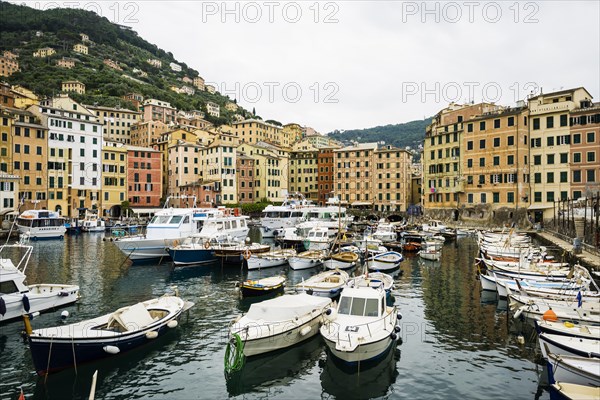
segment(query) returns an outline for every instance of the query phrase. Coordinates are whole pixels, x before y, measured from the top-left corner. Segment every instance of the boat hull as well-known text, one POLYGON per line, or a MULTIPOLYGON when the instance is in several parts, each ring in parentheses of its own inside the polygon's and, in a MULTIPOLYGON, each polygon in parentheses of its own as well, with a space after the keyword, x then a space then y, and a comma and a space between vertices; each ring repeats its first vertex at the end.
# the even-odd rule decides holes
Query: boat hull
POLYGON ((270 258, 252 257, 247 260, 247 264, 248 270, 252 270, 264 268, 270 268, 285 265, 287 262, 287 258, 283 257, 279 258, 270 258))
POLYGON ((169 248, 168 253, 172 260, 175 265, 191 265, 211 263, 217 260, 213 251, 209 249, 195 249, 191 250, 185 249, 177 249, 169 248))
POLYGON ((174 246, 174 242, 178 239, 145 239, 141 238, 136 240, 132 240, 122 239, 113 241, 114 244, 129 258, 133 261, 142 261, 169 257, 168 248, 174 246))
POLYGON ((66 231, 66 227, 62 226, 57 226, 46 228, 31 228, 22 226, 17 224, 18 229, 21 234, 29 235, 30 239, 35 240, 47 240, 60 239, 64 238, 66 231))
POLYGON ((288 260, 291 269, 296 270, 300 270, 313 268, 322 265, 323 261, 320 259, 309 259, 293 257, 288 260))
POLYGON ((346 270, 354 268, 356 266, 356 262, 349 262, 332 259, 329 259, 322 262, 325 268, 333 270, 338 269, 342 270, 346 270))
POLYGON ((359 345, 352 351, 341 351, 336 349, 336 343, 324 337, 328 349, 333 356, 349 365, 355 365, 361 362, 365 362, 374 361, 385 355, 389 349, 395 342, 390 336, 387 336, 378 341, 359 345))
POLYGON ((571 358, 563 357, 552 354, 548 357, 547 366, 549 383, 564 382, 594 387, 600 387, 600 364, 597 360, 589 359, 571 358))
POLYGON ((74 285, 64 285, 43 284, 29 286, 30 292, 26 293, 3 295, 1 296, 5 303, 6 311, 4 315, 0 315, 0 323, 19 318, 26 313, 42 312, 74 303, 79 297, 79 287, 74 285), (24 307, 23 296, 27 296, 30 308, 26 311, 24 307))

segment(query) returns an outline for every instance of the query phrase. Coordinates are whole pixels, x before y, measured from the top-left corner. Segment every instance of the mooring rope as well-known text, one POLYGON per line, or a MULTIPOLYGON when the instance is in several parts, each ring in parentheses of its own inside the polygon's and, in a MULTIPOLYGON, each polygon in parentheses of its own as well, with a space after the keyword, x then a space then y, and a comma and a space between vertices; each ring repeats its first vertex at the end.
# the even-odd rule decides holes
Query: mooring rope
POLYGON ((244 356, 243 352, 244 344, 238 333, 234 333, 231 338, 228 342, 225 352, 224 360, 226 373, 228 373, 240 370, 244 364, 244 356), (234 349, 231 348, 235 345, 234 349))

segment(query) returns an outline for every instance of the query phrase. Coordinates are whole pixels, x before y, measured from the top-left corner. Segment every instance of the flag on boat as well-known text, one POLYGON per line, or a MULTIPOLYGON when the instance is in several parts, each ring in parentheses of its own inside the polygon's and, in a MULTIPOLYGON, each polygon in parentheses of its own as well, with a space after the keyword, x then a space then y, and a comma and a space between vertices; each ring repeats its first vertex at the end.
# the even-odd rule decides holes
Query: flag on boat
POLYGON ((577 298, 578 302, 578 308, 581 308, 582 306, 582 296, 581 291, 579 291, 576 298, 577 298))

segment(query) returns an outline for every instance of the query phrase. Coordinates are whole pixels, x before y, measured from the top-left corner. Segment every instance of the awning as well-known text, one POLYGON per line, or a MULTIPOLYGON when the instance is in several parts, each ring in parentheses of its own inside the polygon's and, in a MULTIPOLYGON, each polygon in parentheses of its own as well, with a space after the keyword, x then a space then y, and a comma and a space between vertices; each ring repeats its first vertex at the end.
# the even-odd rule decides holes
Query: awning
POLYGON ((372 203, 370 202, 364 202, 356 201, 352 203, 351 202, 351 206, 372 206, 372 203))
POLYGON ((541 210, 554 208, 554 205, 549 205, 537 204, 533 204, 535 205, 530 205, 528 208, 528 210, 541 210))
POLYGON ((154 214, 159 211, 164 209, 162 208, 131 208, 132 212, 139 215, 140 214, 154 214))

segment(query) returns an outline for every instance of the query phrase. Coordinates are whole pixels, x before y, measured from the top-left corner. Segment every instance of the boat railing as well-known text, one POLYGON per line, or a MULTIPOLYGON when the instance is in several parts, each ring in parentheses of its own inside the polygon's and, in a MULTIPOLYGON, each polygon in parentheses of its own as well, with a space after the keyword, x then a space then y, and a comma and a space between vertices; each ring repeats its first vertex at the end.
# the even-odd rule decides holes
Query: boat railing
MULTIPOLYGON (((335 320, 324 322, 330 334, 332 330, 332 325, 337 326, 337 342, 348 342, 351 347, 352 345, 352 338, 351 333, 358 333, 360 327, 366 327, 368 333, 368 337, 371 338, 373 337, 373 333, 371 330, 371 326, 374 329, 382 324, 383 324, 383 330, 387 331, 388 324, 394 326, 393 321, 395 317, 395 313, 391 310, 382 318, 375 321, 367 322, 360 324, 355 324, 346 328, 356 328, 355 330, 346 332, 340 332, 339 326, 335 320), (343 336, 347 335, 347 339, 343 336)), ((393 326, 392 329, 393 332, 393 326)))

